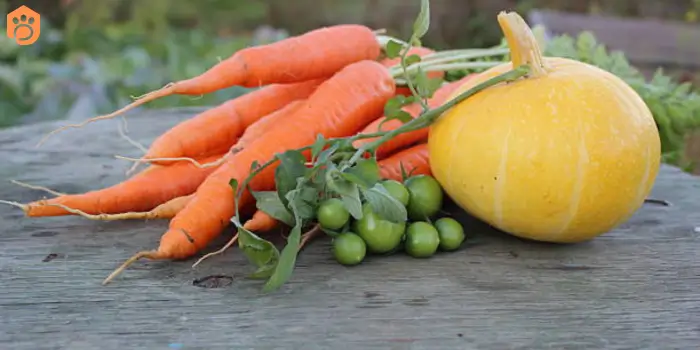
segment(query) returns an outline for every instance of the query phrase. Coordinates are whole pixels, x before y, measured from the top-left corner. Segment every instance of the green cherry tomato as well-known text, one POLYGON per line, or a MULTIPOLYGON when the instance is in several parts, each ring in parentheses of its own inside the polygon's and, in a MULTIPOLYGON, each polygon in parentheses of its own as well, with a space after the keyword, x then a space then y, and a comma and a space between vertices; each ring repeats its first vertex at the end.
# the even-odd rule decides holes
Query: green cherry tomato
POLYGON ((330 198, 321 203, 317 211, 317 218, 318 222, 323 228, 331 230, 336 230, 340 229, 348 222, 350 215, 341 200, 337 198, 330 198))
POLYGON ((459 248, 465 239, 464 227, 455 219, 447 217, 443 217, 435 221, 434 225, 438 232, 440 241, 439 248, 444 251, 453 251, 459 248))
POLYGON ((443 191, 439 183, 433 177, 426 175, 419 175, 408 178, 404 183, 409 192, 409 202, 407 206, 407 210, 409 218, 414 221, 421 220, 425 220, 437 214, 442 206, 443 198, 443 191))
POLYGON ((394 180, 384 180, 382 183, 383 187, 388 191, 390 195, 398 201, 405 206, 409 203, 409 194, 408 190, 401 182, 394 180))
POLYGON ((366 254, 366 244, 361 237, 351 232, 344 232, 333 238, 333 253, 335 258, 340 264, 347 265, 356 265, 362 262, 366 254))
POLYGON ((366 243, 369 251, 375 253, 387 253, 397 248, 400 243, 405 232, 406 223, 396 223, 383 219, 378 215, 372 211, 371 206, 363 204, 363 217, 359 220, 353 221, 353 229, 366 243))
POLYGON ((438 248, 440 241, 438 232, 436 228, 428 223, 421 221, 410 223, 406 231, 405 251, 411 256, 418 258, 426 258, 434 255, 438 248))

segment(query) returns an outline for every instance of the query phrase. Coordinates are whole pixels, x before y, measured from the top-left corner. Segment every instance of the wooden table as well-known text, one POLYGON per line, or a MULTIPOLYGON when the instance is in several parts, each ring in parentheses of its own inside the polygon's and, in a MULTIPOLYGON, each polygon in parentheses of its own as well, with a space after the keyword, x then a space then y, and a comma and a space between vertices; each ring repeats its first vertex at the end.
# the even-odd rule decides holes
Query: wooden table
MULTIPOLYGON (((461 251, 421 261, 400 255, 369 259, 360 266, 346 268, 332 261, 327 240, 318 240, 301 253, 293 279, 280 291, 269 295, 259 295, 260 282, 242 279, 250 268, 237 248, 191 269, 192 260, 184 262, 140 262, 108 286, 99 285, 102 279, 134 251, 155 246, 168 221, 93 222, 77 217, 28 219, 17 209, 4 206, 0 210, 0 348, 18 350, 65 349, 325 349, 335 346, 358 349, 698 349, 700 340, 700 181, 671 167, 663 167, 652 196, 669 201, 671 206, 647 204, 625 225, 586 244, 554 245, 527 242, 491 231, 473 220, 464 217, 472 242, 461 251), (233 282, 214 289, 192 284, 193 280, 212 275, 231 276, 233 282)), ((33 125, 0 132, 0 198, 24 202, 45 196, 42 192, 19 187, 5 180, 14 179, 67 192, 89 191, 121 181, 129 164, 113 155, 139 156, 139 150, 118 136, 116 119, 58 133, 39 149, 34 147, 39 138, 58 124, 33 125)), ((192 115, 194 110, 148 112, 128 118, 130 136, 144 144, 179 120, 192 115)), ((230 237, 229 232, 208 250, 214 250, 230 237)))

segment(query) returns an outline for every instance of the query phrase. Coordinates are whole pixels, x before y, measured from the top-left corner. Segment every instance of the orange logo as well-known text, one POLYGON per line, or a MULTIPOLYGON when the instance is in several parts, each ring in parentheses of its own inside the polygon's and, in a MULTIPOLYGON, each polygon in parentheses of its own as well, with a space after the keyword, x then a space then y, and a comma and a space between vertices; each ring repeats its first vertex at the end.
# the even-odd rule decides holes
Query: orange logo
POLYGON ((36 12, 24 5, 11 12, 7 16, 7 36, 15 41, 19 45, 29 45, 34 43, 39 38, 40 32, 40 15, 36 12))

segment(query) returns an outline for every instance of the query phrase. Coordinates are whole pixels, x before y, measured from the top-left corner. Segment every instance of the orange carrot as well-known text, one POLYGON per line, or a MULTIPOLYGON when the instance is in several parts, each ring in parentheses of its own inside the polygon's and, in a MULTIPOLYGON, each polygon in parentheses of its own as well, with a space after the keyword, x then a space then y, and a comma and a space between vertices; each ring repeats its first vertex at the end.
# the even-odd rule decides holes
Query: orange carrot
MULTIPOLYGON (((312 80, 294 84, 278 84, 266 86, 226 102, 178 124, 157 138, 143 157, 145 159, 184 157, 194 158, 227 152, 237 138, 241 136, 248 127, 267 115, 283 108, 291 102, 306 99, 323 80, 312 80)), ((153 161, 154 164, 171 163, 167 161, 153 161)))
POLYGON ((398 181, 402 181, 402 173, 401 169, 402 165, 407 174, 416 175, 424 174, 431 175, 431 171, 429 163, 429 155, 427 143, 421 143, 398 152, 378 162, 380 170, 380 176, 385 179, 392 179, 398 181))
MULTIPOLYGON (((209 174, 216 170, 216 167, 202 169, 188 162, 182 162, 167 166, 151 165, 152 169, 145 170, 124 181, 106 188, 81 194, 69 194, 33 202, 22 206, 27 216, 36 217, 75 215, 77 211, 87 214, 115 214, 129 212, 147 212, 172 199, 193 193, 209 174), (71 208, 73 212, 67 210, 63 207, 71 208)), ((205 158, 204 162, 221 156, 217 155, 210 158, 205 158)))
POLYGON ((281 121, 293 114, 293 112, 301 106, 304 100, 297 100, 290 103, 286 106, 273 112, 250 125, 243 133, 238 141, 220 158, 214 161, 202 164, 193 159, 188 157, 170 158, 160 158, 158 162, 164 162, 168 163, 173 161, 186 160, 196 164, 196 166, 205 168, 209 167, 218 166, 222 164, 230 157, 245 147, 251 142, 256 139, 263 136, 268 130, 276 126, 281 121))
MULTIPOLYGON (((429 128, 428 127, 400 134, 379 146, 376 152, 377 159, 381 159, 397 150, 415 143, 427 140, 429 128)), ((450 95, 460 86, 472 77, 468 76, 460 80, 445 84, 437 90, 428 102, 429 107, 432 109, 438 107, 443 104, 450 95)), ((372 122, 363 129, 360 133, 365 134, 394 130, 404 124, 400 120, 396 119, 389 120, 384 122, 385 117, 383 116, 372 122)), ((419 115, 422 109, 419 103, 414 103, 403 107, 403 110, 415 118, 419 115)), ((357 148, 375 140, 376 138, 359 139, 352 144, 357 148)))
POLYGON ((181 210, 185 207, 187 203, 191 200, 194 194, 189 194, 189 195, 177 197, 170 200, 158 206, 152 210, 140 216, 136 214, 127 218, 134 219, 169 219, 173 217, 181 210))
MULTIPOLYGON (((327 138, 342 137, 353 135, 383 110, 385 103, 395 94, 395 83, 387 68, 374 60, 364 60, 346 66, 320 85, 296 113, 239 152, 228 159, 199 186, 193 199, 171 220, 169 228, 161 238, 160 245, 157 250, 139 252, 130 258, 102 282, 106 284, 129 265, 140 258, 157 259, 183 259, 191 256, 201 250, 225 228, 235 213, 235 193, 228 183, 234 179, 241 185, 250 174, 250 168, 254 161, 263 164, 273 159, 277 153, 312 145, 319 133, 327 138)), ((263 177, 262 182, 270 181, 268 190, 274 188, 274 165, 263 169, 256 177, 263 177)), ((237 205, 242 206, 253 201, 250 193, 246 189, 237 205)))
POLYGON ((341 24, 312 30, 303 34, 268 44, 241 49, 198 76, 169 84, 160 89, 148 93, 132 103, 110 114, 90 119, 87 122, 114 117, 136 107, 163 97, 174 95, 200 95, 235 86, 256 87, 272 84, 285 84, 329 77, 349 64, 363 60, 375 60, 380 56, 381 46, 372 30, 366 26, 354 24, 341 24))
POLYGON ((257 210, 254 214, 252 218, 244 223, 243 228, 252 232, 264 232, 269 231, 277 227, 280 224, 277 220, 261 210, 257 210))
POLYGON ((259 138, 264 136, 264 134, 272 128, 275 127, 284 120, 290 118, 297 110, 301 108, 306 100, 302 99, 291 102, 284 107, 274 112, 269 114, 248 127, 238 141, 235 143, 234 148, 237 150, 241 150, 252 142, 259 138))
MULTIPOLYGON (((421 57, 434 53, 434 50, 429 48, 423 47, 412 46, 408 52, 407 57, 415 54, 421 57)), ((385 58, 381 60, 382 64, 388 67, 392 67, 401 63, 401 57, 395 58, 385 58)), ((412 94, 410 90, 407 86, 397 86, 396 90, 396 94, 404 95, 405 96, 409 96, 412 94)), ((432 71, 427 73, 427 76, 433 78, 444 78, 444 71, 432 71)))
POLYGON ((191 193, 190 195, 177 197, 159 205, 150 211, 138 212, 133 212, 133 211, 111 214, 89 214, 62 205, 50 204, 62 208, 71 213, 91 220, 106 221, 129 220, 135 220, 140 219, 144 220, 161 219, 169 219, 175 216, 187 203, 193 196, 191 193))

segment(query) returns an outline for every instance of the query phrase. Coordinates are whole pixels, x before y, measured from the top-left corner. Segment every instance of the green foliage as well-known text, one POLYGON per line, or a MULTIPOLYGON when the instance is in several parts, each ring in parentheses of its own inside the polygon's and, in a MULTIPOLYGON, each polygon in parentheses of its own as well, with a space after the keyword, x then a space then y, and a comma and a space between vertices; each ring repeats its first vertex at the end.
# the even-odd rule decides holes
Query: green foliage
MULTIPOLYGON (((259 20, 266 10, 261 3, 248 4, 219 0, 211 0, 203 8, 193 2, 173 2, 158 0, 145 2, 108 0, 103 2, 83 0, 71 5, 62 28, 53 27, 49 20, 42 20, 41 37, 34 45, 20 47, 4 35, 0 39, 0 127, 7 127, 18 123, 57 119, 83 119, 113 111, 133 101, 130 96, 139 96, 173 81, 189 78, 199 74, 243 47, 258 43, 249 35, 228 35, 224 32, 226 19, 222 10, 235 11, 241 20, 235 23, 248 23, 259 20), (197 28, 187 28, 188 20, 195 24, 197 28)), ((145 105, 144 108, 214 105, 244 93, 247 89, 235 87, 202 96, 164 98, 145 105)), ((232 31, 246 29, 230 26, 232 31)), ((268 41, 277 40, 282 37, 272 37, 268 41)), ((0 22, 4 26, 4 16, 0 22)))

